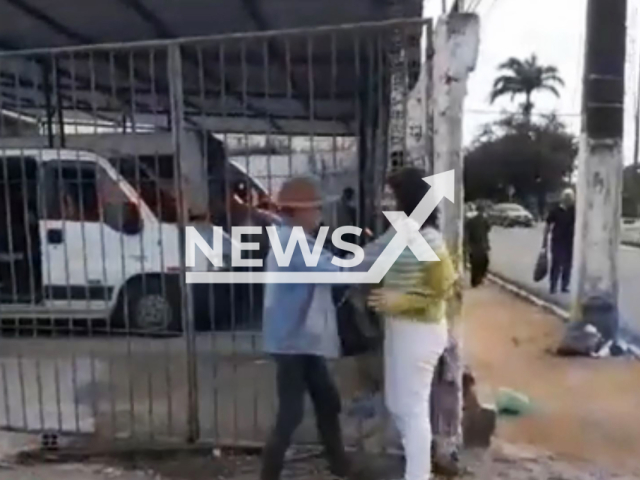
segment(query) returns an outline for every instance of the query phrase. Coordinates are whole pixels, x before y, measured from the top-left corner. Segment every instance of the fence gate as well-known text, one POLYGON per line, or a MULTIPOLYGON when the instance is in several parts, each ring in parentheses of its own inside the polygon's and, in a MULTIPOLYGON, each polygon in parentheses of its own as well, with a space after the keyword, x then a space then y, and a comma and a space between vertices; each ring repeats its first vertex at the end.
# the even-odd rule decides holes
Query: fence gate
MULTIPOLYGON (((272 421, 275 406, 273 367, 261 353, 261 285, 185 285, 184 226, 193 225, 205 233, 214 225, 269 225, 277 215, 273 199, 284 180, 294 175, 312 175, 320 179, 327 199, 325 222, 331 226, 353 223, 375 229, 387 159, 425 163, 430 151, 427 109, 431 24, 421 19, 393 22, 136 43, 0 53, 0 417, 0 428, 36 432, 88 433, 103 439, 214 441, 232 443, 261 443, 272 421)), ((336 368, 346 403, 358 392, 358 377, 351 362, 339 361, 336 368)), ((258 250, 247 252, 254 259, 263 259, 267 249, 260 237, 258 250)), ((353 440, 362 433, 357 425, 346 424, 347 435, 353 440)), ((210 268, 204 257, 198 259, 198 268, 210 268)), ((301 438, 314 429, 304 427, 301 438)))

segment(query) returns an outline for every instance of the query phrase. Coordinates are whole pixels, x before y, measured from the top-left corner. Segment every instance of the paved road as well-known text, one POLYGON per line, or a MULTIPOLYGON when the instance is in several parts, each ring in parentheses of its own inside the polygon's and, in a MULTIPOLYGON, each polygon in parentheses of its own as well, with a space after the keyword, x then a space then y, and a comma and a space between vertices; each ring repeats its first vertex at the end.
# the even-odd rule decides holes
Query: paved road
MULTIPOLYGON (((515 283, 538 296, 568 309, 570 308, 570 295, 566 294, 551 296, 548 291, 548 281, 535 283, 532 278, 535 262, 542 242, 543 229, 541 225, 531 229, 516 228, 512 229, 494 228, 490 239, 492 244, 491 269, 504 278, 515 283)), ((621 323, 634 333, 640 333, 640 248, 626 246, 622 245, 619 251, 619 270, 621 290, 620 295, 621 323)))

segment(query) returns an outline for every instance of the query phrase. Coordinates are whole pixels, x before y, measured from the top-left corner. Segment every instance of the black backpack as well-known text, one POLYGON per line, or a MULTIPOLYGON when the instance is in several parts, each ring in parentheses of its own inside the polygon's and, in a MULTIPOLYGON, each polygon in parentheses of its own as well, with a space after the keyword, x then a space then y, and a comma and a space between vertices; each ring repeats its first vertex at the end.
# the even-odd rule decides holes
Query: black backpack
POLYGON ((351 286, 339 286, 333 287, 333 299, 336 310, 337 326, 341 344, 342 356, 349 357, 363 354, 378 350, 382 346, 383 336, 383 320, 377 313, 367 306, 367 298, 371 285, 353 285, 351 286))

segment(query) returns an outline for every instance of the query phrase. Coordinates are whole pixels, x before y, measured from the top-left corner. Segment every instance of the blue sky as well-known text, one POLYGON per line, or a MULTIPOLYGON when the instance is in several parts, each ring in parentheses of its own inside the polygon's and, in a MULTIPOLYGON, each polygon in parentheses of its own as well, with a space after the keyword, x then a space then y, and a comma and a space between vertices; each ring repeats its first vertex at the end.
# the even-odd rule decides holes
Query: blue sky
MULTIPOLYGON (((481 17, 481 45, 477 68, 470 80, 469 91, 465 107, 465 142, 469 144, 481 125, 499 116, 488 111, 499 112, 504 109, 514 110, 518 103, 510 103, 508 97, 490 106, 488 97, 498 64, 511 56, 524 58, 534 53, 538 55, 540 62, 557 66, 566 84, 560 100, 546 92, 534 98, 537 114, 555 111, 562 115, 571 130, 578 134, 580 129, 581 90, 586 13, 586 0, 481 0, 478 12, 481 17)), ((638 48, 636 35, 640 0, 629 0, 629 20, 628 63, 625 131, 625 162, 630 163, 633 151, 634 115, 637 86, 638 48)), ((438 15, 441 10, 441 0, 426 0, 429 15, 438 15)))

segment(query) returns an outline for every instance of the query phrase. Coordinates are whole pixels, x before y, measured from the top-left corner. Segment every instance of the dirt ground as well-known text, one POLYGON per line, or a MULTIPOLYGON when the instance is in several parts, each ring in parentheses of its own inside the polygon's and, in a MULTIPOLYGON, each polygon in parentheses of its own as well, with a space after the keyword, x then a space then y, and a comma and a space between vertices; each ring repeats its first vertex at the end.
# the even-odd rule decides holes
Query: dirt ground
POLYGON ((499 423, 498 439, 508 443, 529 445, 567 458, 590 462, 605 467, 640 472, 640 362, 633 359, 570 359, 554 357, 549 351, 556 346, 563 328, 554 316, 519 300, 494 286, 489 286, 468 293, 465 306, 465 355, 477 378, 480 396, 490 400, 498 388, 505 387, 517 390, 530 398, 536 410, 534 414, 517 419, 502 419, 499 423))
MULTIPOLYGON (((527 395, 534 406, 534 413, 518 418, 500 417, 496 439, 489 452, 467 452, 465 460, 473 473, 464 477, 470 480, 539 480, 621 480, 640 479, 640 361, 619 359, 561 359, 550 354, 562 331, 562 325, 556 318, 518 299, 490 284, 467 294, 464 312, 465 357, 476 375, 481 399, 491 402, 499 388, 506 387, 527 395)), ((217 457, 209 456, 183 456, 119 462, 95 460, 90 464, 42 465, 20 466, 0 463, 0 480, 208 480, 212 479, 253 480, 257 478, 258 459, 254 457, 217 457)), ((290 464, 284 479, 329 479, 322 471, 322 462, 314 459, 290 464)), ((380 478, 396 478, 397 467, 384 464, 380 478)), ((363 459, 368 464, 383 461, 378 457, 363 459)))

